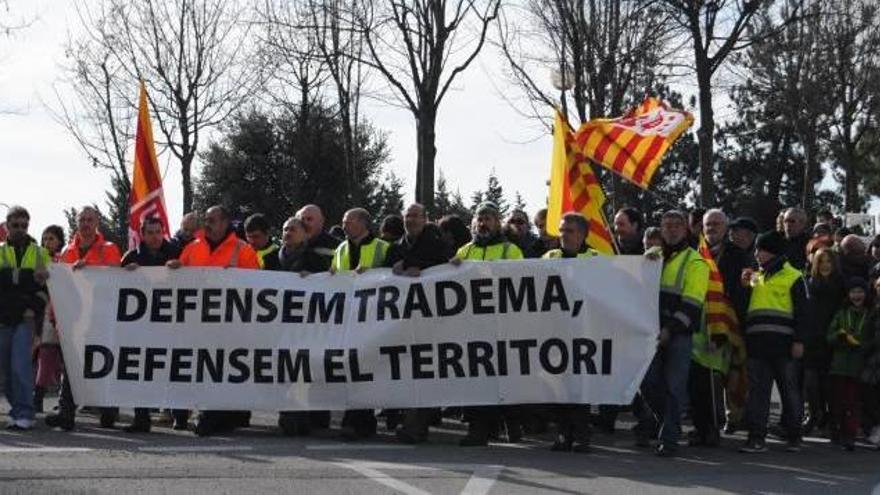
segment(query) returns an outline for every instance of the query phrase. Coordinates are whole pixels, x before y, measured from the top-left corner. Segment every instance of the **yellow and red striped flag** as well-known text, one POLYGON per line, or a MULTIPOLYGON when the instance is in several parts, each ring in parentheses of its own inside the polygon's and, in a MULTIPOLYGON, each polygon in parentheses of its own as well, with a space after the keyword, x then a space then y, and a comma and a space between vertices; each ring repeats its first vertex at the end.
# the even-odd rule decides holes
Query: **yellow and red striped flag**
POLYGON ((725 335, 733 350, 732 359, 734 364, 745 362, 745 346, 740 330, 737 315, 724 291, 724 281, 721 273, 713 257, 705 237, 701 234, 699 244, 699 252, 710 267, 710 272, 705 311, 707 329, 710 336, 717 335, 725 335))
POLYGON ((641 187, 647 189, 664 155, 681 134, 691 126, 694 120, 693 116, 688 112, 670 109, 659 99, 651 97, 627 113, 624 117, 612 119, 594 119, 583 124, 575 135, 576 146, 584 156, 641 187))
POLYGON ((554 143, 547 222, 547 230, 552 235, 559 235, 559 224, 563 214, 572 211, 582 213, 589 221, 590 228, 586 241, 589 246, 604 254, 615 254, 614 242, 602 209, 605 202, 605 195, 590 162, 574 147, 574 138, 568 125, 561 113, 557 112, 554 128, 554 143))
POLYGON ((166 238, 170 237, 170 230, 164 198, 161 175, 159 169, 152 133, 152 126, 148 106, 147 93, 145 85, 141 80, 139 102, 139 107, 134 158, 134 166, 129 203, 130 208, 129 219, 129 249, 135 249, 140 242, 140 229, 143 219, 152 216, 158 217, 163 225, 163 232, 166 238))

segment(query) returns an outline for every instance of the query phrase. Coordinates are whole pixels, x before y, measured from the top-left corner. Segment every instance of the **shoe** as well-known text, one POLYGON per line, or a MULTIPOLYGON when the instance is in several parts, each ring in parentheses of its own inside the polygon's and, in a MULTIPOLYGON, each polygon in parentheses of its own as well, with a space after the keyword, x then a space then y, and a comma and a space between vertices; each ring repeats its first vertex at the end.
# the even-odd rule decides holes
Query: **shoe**
POLYGON ((556 439, 550 450, 557 452, 568 452, 572 451, 573 446, 573 442, 560 434, 556 439))
POLYGON ((208 419, 208 420, 199 418, 196 423, 194 431, 197 436, 203 437, 210 436, 214 435, 218 431, 217 424, 212 420, 208 419))
POLYGON ((744 453, 763 453, 767 451, 766 444, 764 439, 754 438, 749 438, 743 446, 739 448, 739 452, 744 453))
POLYGON ((75 423, 75 416, 68 414, 51 414, 45 417, 44 423, 51 428, 59 428, 65 431, 70 431, 74 429, 75 423))
POLYGON ((482 437, 473 436, 469 434, 467 435, 459 441, 459 446, 463 447, 467 447, 488 446, 488 438, 482 437))
POLYGON ((797 439, 792 439, 788 440, 785 449, 786 452, 795 453, 801 451, 801 442, 799 438, 797 439))
POLYGON ((109 413, 101 412, 99 422, 101 428, 107 429, 111 429, 115 428, 115 424, 118 417, 118 413, 108 412, 109 413))
POLYGON ((678 446, 671 444, 660 443, 655 449, 655 454, 659 457, 673 457, 677 456, 678 452, 678 446))
POLYGON ((518 443, 522 441, 523 435, 523 431, 522 427, 520 423, 507 423, 507 443, 518 443))
POLYGON ((876 445, 880 445, 880 426, 876 426, 872 428, 872 429, 867 439, 870 444, 876 445))
POLYGON ((695 447, 705 446, 707 441, 706 436, 697 430, 694 430, 688 433, 688 446, 695 447))
POLYGON ((122 429, 125 433, 149 433, 151 430, 151 424, 148 422, 140 422, 136 421, 122 429))
POLYGON ((12 431, 27 431, 33 429, 34 424, 34 420, 24 419, 14 419, 10 418, 6 426, 6 429, 12 431))

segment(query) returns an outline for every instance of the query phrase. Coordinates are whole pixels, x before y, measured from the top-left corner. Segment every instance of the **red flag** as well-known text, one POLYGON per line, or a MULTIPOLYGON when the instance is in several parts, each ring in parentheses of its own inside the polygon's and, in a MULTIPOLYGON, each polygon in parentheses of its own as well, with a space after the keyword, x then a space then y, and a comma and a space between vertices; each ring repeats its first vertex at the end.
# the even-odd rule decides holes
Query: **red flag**
POLYGON ((145 84, 141 81, 135 149, 134 166, 129 203, 130 207, 129 224, 129 248, 133 249, 137 247, 140 242, 140 229, 143 219, 147 217, 157 217, 161 220, 165 237, 170 238, 170 230, 159 168, 154 145, 145 84))
POLYGON ((657 98, 648 98, 641 104, 633 108, 623 117, 611 119, 594 119, 581 125, 575 136, 577 149, 589 159, 641 187, 647 189, 666 152, 684 131, 690 127, 694 119, 690 113, 669 108, 657 98))

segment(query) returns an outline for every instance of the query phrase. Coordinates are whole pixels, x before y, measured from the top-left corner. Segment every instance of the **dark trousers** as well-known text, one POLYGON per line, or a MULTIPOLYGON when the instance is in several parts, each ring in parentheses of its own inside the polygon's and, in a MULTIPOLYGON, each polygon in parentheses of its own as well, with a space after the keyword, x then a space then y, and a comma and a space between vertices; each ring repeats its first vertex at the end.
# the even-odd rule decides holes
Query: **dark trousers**
POLYGON ((638 434, 646 436, 652 436, 659 431, 659 438, 662 443, 668 445, 676 445, 681 433, 681 415, 688 401, 687 393, 692 349, 692 335, 683 334, 672 334, 664 347, 659 348, 652 361, 641 386, 641 390, 644 401, 639 413, 638 434))
POLYGON ((589 444, 591 435, 591 423, 590 406, 581 404, 559 404, 550 406, 552 416, 557 426, 557 435, 558 439, 568 443, 589 444))
POLYGON ((798 376, 799 363, 789 357, 767 358, 756 358, 750 357, 747 361, 747 369, 749 384, 749 392, 746 409, 746 422, 750 437, 764 439, 767 433, 767 423, 769 418, 770 398, 772 386, 775 381, 779 390, 783 406, 783 424, 790 439, 796 439, 800 437, 803 412, 798 376))
POLYGON ((813 424, 818 426, 818 423, 824 421, 829 412, 830 386, 830 378, 826 369, 819 367, 811 366, 804 369, 804 398, 807 404, 810 419, 813 424))
POLYGON ((843 376, 832 376, 832 387, 834 398, 832 405, 832 413, 842 441, 852 443, 855 439, 861 424, 861 415, 860 384, 857 379, 843 376))
POLYGON ((521 435, 523 419, 527 406, 473 406, 464 408, 465 419, 468 423, 468 436, 484 440, 488 439, 495 433, 499 432, 502 426, 506 426, 509 440, 521 435))
POLYGON ((436 419, 440 417, 440 408, 416 408, 414 409, 407 409, 403 411, 402 422, 403 431, 416 439, 423 440, 427 438, 429 431, 429 427, 436 419))
POLYGON ((375 416, 373 410, 366 409, 364 410, 349 410, 345 411, 342 422, 342 428, 352 428, 358 436, 367 437, 375 435, 377 430, 377 421, 375 416))
POLYGON ((862 385, 862 399, 865 425, 868 431, 875 427, 880 426, 880 384, 876 385, 867 383, 862 385))
POLYGON ((311 426, 310 411, 283 411, 279 413, 278 424, 284 434, 289 436, 300 435, 302 436, 310 434, 311 426))
MULTIPOLYGON (((65 369, 61 375, 61 389, 59 399, 59 415, 65 417, 74 418, 76 414, 76 407, 69 378, 65 369)), ((102 423, 113 423, 118 417, 119 409, 115 407, 101 407, 99 410, 102 423)))
POLYGON ((725 413, 723 396, 724 390, 724 377, 719 373, 692 361, 689 378, 689 394, 692 420, 698 434, 705 439, 710 435, 717 434, 725 418, 725 413))

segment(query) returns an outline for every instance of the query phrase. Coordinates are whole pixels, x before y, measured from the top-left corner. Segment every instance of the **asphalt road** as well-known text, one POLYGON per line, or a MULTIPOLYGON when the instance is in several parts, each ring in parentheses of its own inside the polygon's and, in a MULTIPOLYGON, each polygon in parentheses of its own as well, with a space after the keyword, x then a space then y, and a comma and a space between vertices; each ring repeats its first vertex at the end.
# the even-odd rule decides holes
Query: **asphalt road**
POLYGON ((743 436, 727 437, 720 449, 683 448, 680 458, 662 459, 633 446, 633 436, 625 430, 613 435, 596 434, 594 454, 570 454, 549 452, 549 437, 529 438, 517 446, 499 443, 483 448, 459 448, 456 443, 463 433, 460 424, 448 421, 431 436, 431 443, 415 446, 399 445, 389 433, 364 443, 343 443, 330 430, 308 438, 284 438, 276 430, 274 414, 255 414, 251 427, 225 436, 198 438, 191 433, 158 426, 149 434, 131 434, 99 428, 94 416, 80 415, 75 432, 50 431, 43 425, 31 432, 0 431, 0 493, 212 493, 307 493, 311 495, 346 493, 462 494, 577 493, 794 493, 880 493, 880 452, 863 448, 849 454, 821 439, 807 438, 802 453, 784 453, 782 443, 770 443, 771 453, 748 455, 735 452, 743 436))

